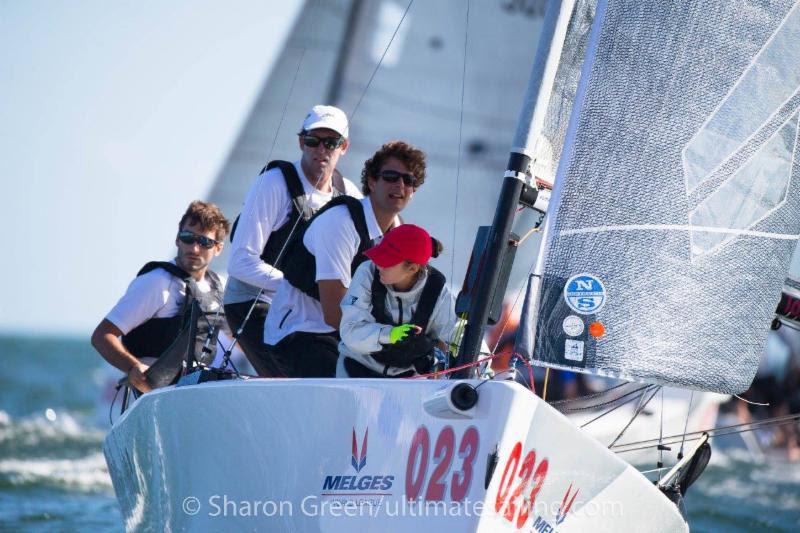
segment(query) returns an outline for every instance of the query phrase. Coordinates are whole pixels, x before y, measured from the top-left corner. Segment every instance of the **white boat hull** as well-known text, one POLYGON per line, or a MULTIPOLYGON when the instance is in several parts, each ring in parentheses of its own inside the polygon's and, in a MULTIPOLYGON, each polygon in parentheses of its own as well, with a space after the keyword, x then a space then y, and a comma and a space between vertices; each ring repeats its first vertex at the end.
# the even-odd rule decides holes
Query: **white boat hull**
POLYGON ((127 530, 165 530, 372 531, 687 531, 687 527, 676 507, 636 470, 572 425, 566 418, 525 389, 513 383, 494 381, 479 384, 477 405, 465 412, 448 406, 449 389, 457 382, 425 380, 273 380, 257 379, 165 388, 143 396, 117 421, 105 441, 104 450, 127 530), (489 468, 496 449, 496 468, 489 468))

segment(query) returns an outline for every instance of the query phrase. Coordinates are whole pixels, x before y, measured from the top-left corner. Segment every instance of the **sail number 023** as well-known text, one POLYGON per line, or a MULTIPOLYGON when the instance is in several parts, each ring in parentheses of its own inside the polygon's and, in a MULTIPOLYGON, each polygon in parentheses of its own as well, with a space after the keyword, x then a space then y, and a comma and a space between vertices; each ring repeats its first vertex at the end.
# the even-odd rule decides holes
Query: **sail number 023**
POLYGON ((413 437, 408 457, 405 480, 406 499, 413 500, 420 498, 425 487, 423 499, 430 501, 443 501, 449 488, 450 501, 463 501, 468 493, 474 474, 474 466, 479 446, 479 434, 474 426, 467 427, 456 446, 456 436, 452 426, 445 426, 439 433, 431 451, 431 440, 428 430, 425 426, 420 426, 413 437), (428 480, 428 470, 430 462, 435 464, 428 480), (451 467, 457 468, 450 476, 451 467), (458 457, 453 465, 456 452, 458 457))
POLYGON ((518 441, 514 446, 506 462, 499 485, 494 508, 497 513, 502 513, 503 518, 512 523, 516 520, 516 527, 521 529, 528 519, 538 494, 541 489, 546 477, 549 463, 546 457, 536 466, 536 454, 534 450, 529 451, 521 462, 522 454, 522 444, 518 441), (518 480, 512 493, 512 486, 515 479, 518 480))

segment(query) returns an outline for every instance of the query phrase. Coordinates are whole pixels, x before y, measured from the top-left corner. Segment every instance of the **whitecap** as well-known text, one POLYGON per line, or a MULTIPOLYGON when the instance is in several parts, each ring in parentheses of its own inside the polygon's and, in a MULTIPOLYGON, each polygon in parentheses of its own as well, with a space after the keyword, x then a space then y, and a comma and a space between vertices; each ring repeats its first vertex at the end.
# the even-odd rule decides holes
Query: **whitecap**
POLYGON ((0 460, 0 475, 13 485, 29 485, 42 484, 53 485, 81 491, 107 490, 112 486, 103 454, 100 451, 78 459, 52 459, 46 458, 24 459, 10 459, 0 460))

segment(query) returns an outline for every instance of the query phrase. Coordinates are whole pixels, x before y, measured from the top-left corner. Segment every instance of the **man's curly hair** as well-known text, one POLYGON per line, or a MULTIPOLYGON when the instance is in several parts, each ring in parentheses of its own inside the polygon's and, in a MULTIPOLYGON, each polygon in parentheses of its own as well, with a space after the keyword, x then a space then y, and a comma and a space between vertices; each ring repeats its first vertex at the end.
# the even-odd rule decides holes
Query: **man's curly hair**
POLYGON ((229 222, 225 217, 219 207, 212 203, 208 203, 197 200, 191 203, 179 222, 179 232, 183 229, 185 223, 194 224, 198 225, 205 231, 213 231, 217 241, 223 241, 229 232, 230 228, 229 222))
POLYGON ((400 161, 408 168, 409 172, 415 176, 417 181, 417 188, 423 184, 425 179, 426 159, 424 152, 402 141, 397 140, 386 143, 369 159, 365 163, 361 174, 362 192, 366 195, 370 194, 368 183, 368 176, 376 180, 381 168, 390 157, 394 157, 400 161))

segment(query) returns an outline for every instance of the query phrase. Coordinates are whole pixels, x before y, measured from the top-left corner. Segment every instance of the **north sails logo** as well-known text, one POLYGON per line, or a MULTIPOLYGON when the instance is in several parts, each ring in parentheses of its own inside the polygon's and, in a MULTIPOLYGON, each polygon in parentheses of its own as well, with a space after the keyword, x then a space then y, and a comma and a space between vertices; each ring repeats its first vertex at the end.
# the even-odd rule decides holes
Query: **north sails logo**
POLYGON ((572 506, 579 492, 579 488, 574 492, 570 499, 570 493, 572 489, 572 484, 571 482, 563 498, 560 506, 558 512, 556 519, 556 525, 560 525, 564 521, 572 506))
POLYGON ((359 453, 355 428, 353 428, 352 439, 352 449, 351 464, 357 473, 366 466, 366 459, 368 436, 368 427, 365 431, 362 443, 360 456, 359 453))

